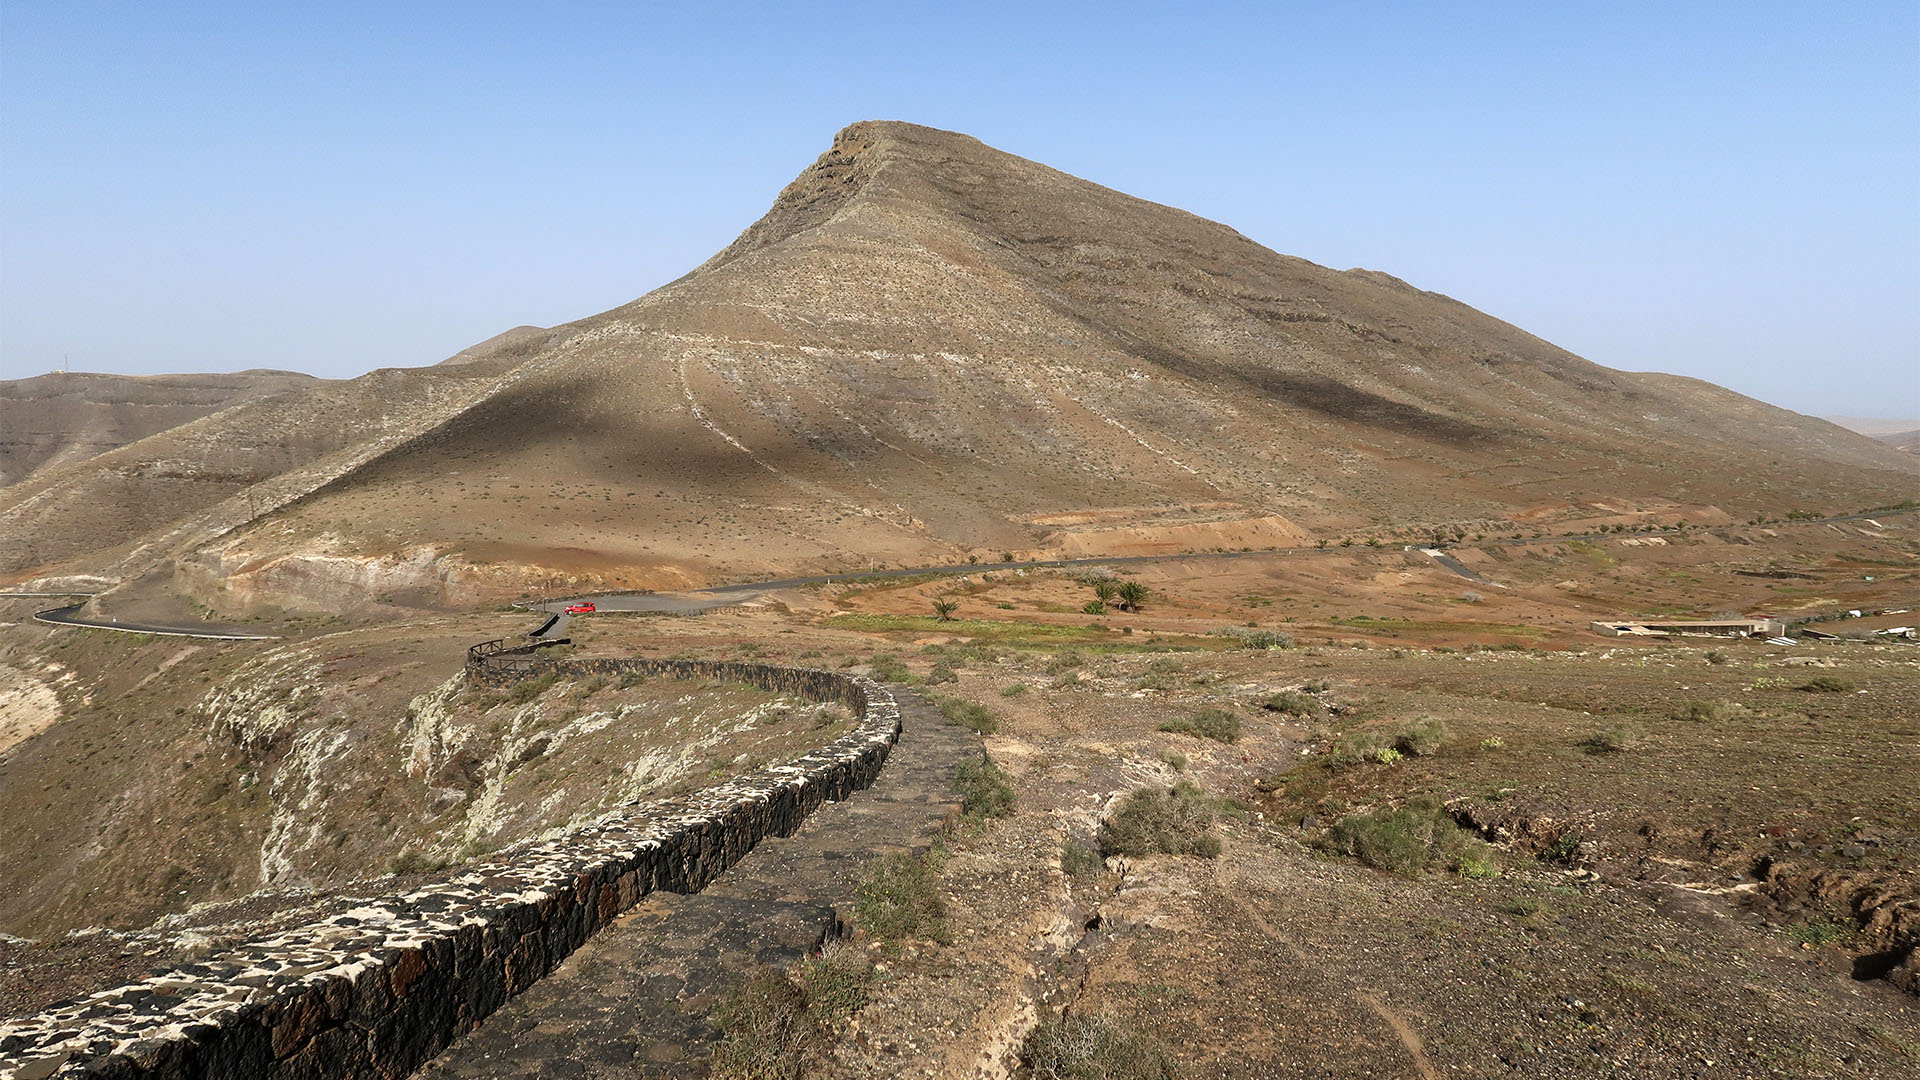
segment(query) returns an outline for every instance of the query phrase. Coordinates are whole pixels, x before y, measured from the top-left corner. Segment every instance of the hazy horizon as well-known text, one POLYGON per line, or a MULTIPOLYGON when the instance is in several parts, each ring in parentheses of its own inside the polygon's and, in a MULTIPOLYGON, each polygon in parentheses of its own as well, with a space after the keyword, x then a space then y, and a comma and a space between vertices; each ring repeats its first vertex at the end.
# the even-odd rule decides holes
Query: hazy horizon
POLYGON ((1385 16, 1254 8, 1120 18, 1095 7, 982 9, 966 18, 852 4, 831 19, 743 8, 649 14, 587 4, 536 14, 485 5, 398 13, 349 5, 296 12, 210 4, 185 13, 84 4, 39 11, 1 9, 0 379, 70 369, 141 374, 276 368, 332 377, 434 362, 518 324, 562 324, 624 303, 676 278, 733 240, 848 122, 885 117, 944 127, 1121 191, 1216 219, 1274 250, 1338 268, 1370 267, 1451 296, 1610 368, 1690 375, 1810 415, 1920 416, 1920 59, 1920 13, 1889 3, 1836 15, 1799 8, 1432 11, 1409 6, 1385 16))

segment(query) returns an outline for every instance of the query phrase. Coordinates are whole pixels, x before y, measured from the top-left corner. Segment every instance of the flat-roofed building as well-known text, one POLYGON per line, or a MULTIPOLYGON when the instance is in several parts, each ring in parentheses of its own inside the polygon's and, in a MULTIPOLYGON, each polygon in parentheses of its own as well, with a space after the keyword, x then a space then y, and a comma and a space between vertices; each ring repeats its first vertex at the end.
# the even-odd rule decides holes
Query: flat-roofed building
POLYGON ((1662 620, 1632 619, 1623 620, 1596 621, 1591 624, 1592 632, 1607 636, 1705 636, 1770 638, 1783 636, 1786 631, 1785 622, 1777 619, 1695 620, 1662 620))

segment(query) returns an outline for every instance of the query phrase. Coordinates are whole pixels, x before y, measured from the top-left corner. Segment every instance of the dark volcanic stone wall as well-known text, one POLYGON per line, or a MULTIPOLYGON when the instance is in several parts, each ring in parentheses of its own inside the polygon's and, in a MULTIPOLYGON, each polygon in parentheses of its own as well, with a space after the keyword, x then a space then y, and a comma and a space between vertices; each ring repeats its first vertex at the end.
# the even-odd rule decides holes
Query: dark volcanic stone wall
POLYGON ((257 939, 213 958, 0 1025, 0 1077, 34 1080, 52 1076, 222 1078, 404 1077, 548 972, 609 920, 655 889, 695 893, 769 835, 789 835, 824 801, 841 799, 873 783, 900 731, 900 712, 892 695, 876 682, 831 672, 742 663, 628 659, 500 658, 483 650, 470 656, 468 672, 481 681, 500 682, 551 669, 566 674, 627 672, 748 682, 766 689, 849 704, 861 717, 852 733, 795 760, 691 795, 640 805, 555 840, 516 845, 439 883, 354 909, 288 933, 257 939))

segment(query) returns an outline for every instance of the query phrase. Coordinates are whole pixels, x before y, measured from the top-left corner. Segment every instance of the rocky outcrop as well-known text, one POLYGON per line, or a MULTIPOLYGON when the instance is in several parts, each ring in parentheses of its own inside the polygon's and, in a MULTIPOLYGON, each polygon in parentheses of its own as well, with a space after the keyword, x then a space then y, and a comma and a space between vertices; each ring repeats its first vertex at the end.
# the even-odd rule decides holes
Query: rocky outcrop
MULTIPOLYGON (((294 932, 261 938, 213 958, 0 1025, 0 1077, 403 1077, 549 971, 607 922, 654 890, 695 893, 766 837, 791 835, 814 809, 872 783, 900 732, 900 709, 888 690, 870 680, 829 672, 740 663, 636 660, 542 660, 538 663, 570 673, 641 670, 654 674, 739 680, 770 690, 847 703, 861 718, 849 735, 791 762, 686 796, 634 807, 558 839, 519 845, 435 884, 340 913, 294 932)), ((481 670, 489 680, 511 676, 481 670)))

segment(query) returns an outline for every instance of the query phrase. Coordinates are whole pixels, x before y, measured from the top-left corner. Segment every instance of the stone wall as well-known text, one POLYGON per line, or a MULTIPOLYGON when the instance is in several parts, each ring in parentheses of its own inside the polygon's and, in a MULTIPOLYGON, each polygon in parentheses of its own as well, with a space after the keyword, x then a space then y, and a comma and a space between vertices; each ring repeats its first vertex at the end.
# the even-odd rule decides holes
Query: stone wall
POLYGON ((0 1077, 34 1080, 51 1076, 218 1078, 404 1077, 553 968, 603 925, 653 890, 697 892, 767 835, 790 835, 823 801, 843 799, 873 782, 900 732, 900 711, 890 692, 873 681, 832 672, 743 663, 672 660, 514 658, 510 671, 483 652, 468 660, 471 676, 491 684, 551 669, 567 675, 628 673, 742 681, 773 691, 847 703, 860 716, 854 731, 799 759, 689 795, 632 807, 553 841, 523 843, 433 885, 356 908, 288 933, 257 939, 208 960, 52 1008, 39 1015, 0 1023, 0 1077))

